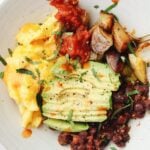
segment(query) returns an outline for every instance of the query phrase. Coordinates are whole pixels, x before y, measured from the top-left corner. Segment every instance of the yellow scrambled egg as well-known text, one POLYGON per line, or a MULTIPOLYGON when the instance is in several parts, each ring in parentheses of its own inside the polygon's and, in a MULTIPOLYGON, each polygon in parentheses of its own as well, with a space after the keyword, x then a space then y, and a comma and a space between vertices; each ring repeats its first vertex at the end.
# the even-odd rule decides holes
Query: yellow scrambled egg
POLYGON ((17 104, 22 117, 22 126, 25 128, 33 127, 37 127, 42 123, 42 118, 37 102, 36 97, 38 92, 40 91, 41 85, 39 81, 45 80, 49 80, 53 78, 50 68, 52 67, 55 62, 55 59, 51 59, 54 57, 57 50, 57 42, 54 33, 60 31, 62 27, 60 23, 56 20, 53 13, 53 15, 49 16, 46 20, 42 25, 29 23, 24 25, 20 30, 17 36, 17 41, 19 44, 13 51, 13 55, 6 59, 7 65, 4 74, 4 80, 8 88, 9 94, 12 99, 15 100, 16 104, 17 104), (22 69, 30 70, 34 75, 34 79, 32 75, 21 73, 16 72, 16 69, 22 69))

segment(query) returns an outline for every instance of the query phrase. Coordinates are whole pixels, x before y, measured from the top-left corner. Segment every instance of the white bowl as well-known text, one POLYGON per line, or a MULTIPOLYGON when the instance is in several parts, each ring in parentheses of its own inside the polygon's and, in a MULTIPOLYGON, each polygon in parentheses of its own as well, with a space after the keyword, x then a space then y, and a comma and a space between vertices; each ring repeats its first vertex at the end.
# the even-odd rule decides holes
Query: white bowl
MULTIPOLYGON (((28 139, 24 139, 21 135, 22 129, 20 125, 20 121, 21 121, 19 112, 15 104, 9 97, 6 87, 2 81, 0 81, 0 135, 0 150, 4 150, 3 146, 8 150, 64 150, 69 148, 63 147, 58 144, 57 139, 58 133, 50 130, 42 126, 40 129, 34 129, 33 132, 32 137, 28 139)), ((7 48, 11 48, 15 46, 15 36, 20 26, 27 22, 41 22, 45 17, 48 14, 53 10, 49 5, 47 0, 0 0, 0 54, 4 56, 8 55, 7 48)), ((150 13, 150 0, 120 0, 119 4, 113 11, 119 18, 120 22, 127 27, 128 31, 136 30, 136 34, 140 36, 150 33, 150 21, 149 17, 150 13)), ((125 150, 134 150, 132 149, 141 150, 148 150, 150 146, 150 116, 148 113, 145 118, 141 120, 131 121, 132 127, 130 132, 131 138, 130 142, 126 144, 125 150)), ((99 14, 99 10, 105 8, 111 4, 111 0, 80 0, 80 4, 89 11, 92 19, 92 23, 98 19, 99 14), (95 9, 93 5, 99 5, 100 7, 99 9, 95 9)), ((0 72, 4 69, 0 63, 0 72)), ((105 148, 109 150, 111 148, 105 148)))

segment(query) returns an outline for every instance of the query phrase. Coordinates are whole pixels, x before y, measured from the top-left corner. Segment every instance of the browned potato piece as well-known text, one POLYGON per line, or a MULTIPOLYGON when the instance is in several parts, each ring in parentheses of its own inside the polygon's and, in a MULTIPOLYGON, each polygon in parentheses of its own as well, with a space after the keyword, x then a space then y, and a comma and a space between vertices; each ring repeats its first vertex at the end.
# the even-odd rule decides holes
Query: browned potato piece
POLYGON ((144 43, 140 45, 136 51, 136 55, 142 58, 144 62, 145 60, 146 63, 150 63, 150 42, 146 42, 148 43, 144 43))
POLYGON ((92 35, 91 45, 92 49, 95 53, 99 55, 99 58, 102 58, 104 53, 113 45, 113 42, 112 35, 107 33, 101 28, 98 26, 95 28, 94 29, 92 35))
POLYGON ((101 11, 100 14, 100 22, 99 22, 101 27, 105 30, 109 32, 111 32, 113 24, 114 24, 114 16, 111 14, 109 14, 103 11, 101 11))
POLYGON ((129 36, 121 25, 117 22, 115 22, 113 27, 112 32, 113 35, 115 48, 116 48, 118 52, 122 53, 123 52, 127 49, 128 44, 130 41, 130 37, 129 36))
POLYGON ((133 69, 136 76, 142 83, 147 83, 146 69, 146 65, 143 60, 139 57, 134 55, 135 54, 129 54, 129 58, 132 69, 133 69))

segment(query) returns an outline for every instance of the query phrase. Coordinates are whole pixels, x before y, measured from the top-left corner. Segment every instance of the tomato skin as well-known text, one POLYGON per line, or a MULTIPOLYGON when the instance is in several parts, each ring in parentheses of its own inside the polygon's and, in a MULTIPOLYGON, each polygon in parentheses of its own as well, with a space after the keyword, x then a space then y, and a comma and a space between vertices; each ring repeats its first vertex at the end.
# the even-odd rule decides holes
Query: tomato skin
POLYGON ((81 26, 80 29, 79 27, 75 34, 64 38, 63 41, 62 46, 60 52, 63 55, 67 54, 72 58, 74 59, 79 58, 81 63, 82 64, 83 64, 89 60, 91 50, 90 46, 90 42, 91 34, 89 32, 85 27, 81 26))
POLYGON ((65 4, 78 5, 78 0, 53 0, 49 3, 54 6, 58 4, 64 4, 65 2, 65 4))
POLYGON ((52 0, 50 3, 51 5, 56 7, 58 10, 58 12, 55 17, 63 24, 67 31, 74 31, 82 25, 87 25, 87 21, 86 17, 87 19, 86 11, 78 7, 78 0, 52 0))

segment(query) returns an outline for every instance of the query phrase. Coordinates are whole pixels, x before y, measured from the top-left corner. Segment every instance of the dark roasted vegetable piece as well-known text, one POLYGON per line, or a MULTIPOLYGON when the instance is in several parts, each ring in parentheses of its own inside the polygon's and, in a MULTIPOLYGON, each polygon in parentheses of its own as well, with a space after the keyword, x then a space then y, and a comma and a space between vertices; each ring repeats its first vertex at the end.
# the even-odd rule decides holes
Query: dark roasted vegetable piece
POLYGON ((113 45, 112 35, 105 32, 101 27, 97 26, 93 31, 91 43, 92 50, 97 54, 99 54, 99 57, 102 58, 104 53, 113 45))
POLYGON ((109 32, 111 32, 114 22, 114 16, 111 14, 107 13, 103 11, 101 11, 100 14, 100 26, 105 30, 109 32))
POLYGON ((130 37, 129 36, 121 25, 117 22, 115 22, 113 27, 112 32, 114 40, 114 43, 115 47, 119 53, 125 52, 128 46, 128 43, 130 43, 130 37))
POLYGON ((121 59, 120 56, 120 55, 117 51, 113 50, 111 50, 106 53, 106 58, 107 62, 112 69, 113 70, 116 72, 122 72, 124 65, 124 64, 121 59))

